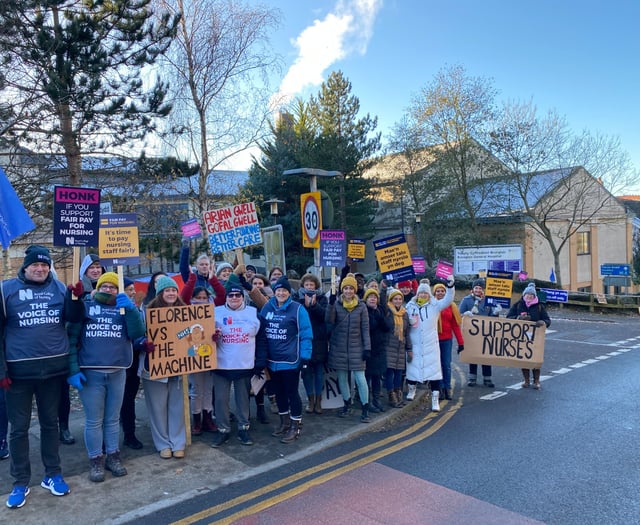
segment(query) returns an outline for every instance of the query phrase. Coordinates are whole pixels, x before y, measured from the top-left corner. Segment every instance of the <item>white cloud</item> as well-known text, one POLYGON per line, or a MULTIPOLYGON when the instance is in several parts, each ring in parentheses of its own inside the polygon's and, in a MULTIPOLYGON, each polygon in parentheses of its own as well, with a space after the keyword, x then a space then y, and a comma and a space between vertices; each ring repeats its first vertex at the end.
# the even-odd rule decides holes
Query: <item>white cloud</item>
POLYGON ((373 35, 373 27, 377 14, 382 6, 383 0, 338 0, 334 8, 321 20, 314 20, 313 24, 304 29, 291 44, 298 49, 298 54, 281 83, 278 93, 271 100, 286 103, 309 87, 319 86, 323 82, 325 71, 338 61, 356 53, 362 55, 366 53, 368 43, 373 35))

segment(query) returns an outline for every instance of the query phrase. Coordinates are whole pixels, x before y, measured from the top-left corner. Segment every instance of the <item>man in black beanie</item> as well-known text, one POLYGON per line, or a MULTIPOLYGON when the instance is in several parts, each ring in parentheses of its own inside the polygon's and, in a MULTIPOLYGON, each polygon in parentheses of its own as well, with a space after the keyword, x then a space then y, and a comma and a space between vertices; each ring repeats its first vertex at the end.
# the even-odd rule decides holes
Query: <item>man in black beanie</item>
MULTIPOLYGON (((24 506, 29 490, 31 471, 29 456, 29 432, 33 399, 35 395, 40 428, 40 448, 45 471, 41 486, 56 496, 64 496, 71 491, 62 476, 58 448, 58 406, 62 384, 66 383, 69 367, 69 344, 65 327, 66 322, 81 322, 84 310, 82 301, 72 301, 70 291, 51 274, 51 257, 47 248, 35 245, 27 249, 24 260, 17 277, 0 282, 0 337, 4 344, 0 356, 0 387, 6 390, 7 410, 11 428, 10 439, 11 473, 14 478, 13 489, 5 504, 11 509, 24 506)), ((74 289, 81 287, 79 282, 74 289)))

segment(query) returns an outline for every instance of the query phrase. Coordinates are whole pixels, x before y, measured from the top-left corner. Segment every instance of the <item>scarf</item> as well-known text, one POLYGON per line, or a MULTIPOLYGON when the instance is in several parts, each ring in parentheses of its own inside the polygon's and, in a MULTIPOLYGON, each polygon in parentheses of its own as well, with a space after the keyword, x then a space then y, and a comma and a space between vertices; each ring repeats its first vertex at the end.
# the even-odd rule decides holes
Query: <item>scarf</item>
POLYGON ((342 296, 342 305, 349 313, 358 305, 359 301, 358 295, 354 295, 353 299, 348 300, 343 297, 345 296, 342 296))
MULTIPOLYGON (((448 307, 452 310, 453 317, 457 325, 460 326, 462 321, 460 312, 456 304, 452 302, 450 306, 448 307)), ((439 314, 438 321, 438 334, 442 333, 442 324, 441 317, 439 314)))
POLYGON ((422 298, 418 298, 417 300, 416 298, 416 302, 420 307, 429 302, 429 299, 422 298))
POLYGON ((406 310, 404 306, 400 307, 399 311, 395 306, 390 305, 390 309, 394 316, 394 335, 398 338, 400 342, 404 342, 404 317, 406 310))
POLYGON ((533 305, 538 304, 539 300, 537 296, 533 296, 535 297, 531 300, 528 300, 523 297, 523 300, 528 309, 529 308, 533 305))

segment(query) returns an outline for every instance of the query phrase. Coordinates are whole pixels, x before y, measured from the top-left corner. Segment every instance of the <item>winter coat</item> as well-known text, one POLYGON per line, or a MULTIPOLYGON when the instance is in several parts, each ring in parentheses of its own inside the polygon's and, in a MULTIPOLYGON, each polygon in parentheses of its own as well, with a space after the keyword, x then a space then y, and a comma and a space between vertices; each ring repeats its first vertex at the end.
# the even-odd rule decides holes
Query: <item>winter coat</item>
POLYGON ((438 320, 440 312, 451 305, 455 293, 454 288, 447 288, 445 297, 441 300, 433 299, 420 307, 417 302, 417 297, 411 300, 406 307, 411 328, 410 335, 413 348, 413 357, 411 362, 407 364, 406 374, 407 380, 422 382, 442 379, 438 333, 438 320))
POLYGON ((316 363, 326 363, 328 358, 328 333, 325 319, 328 300, 320 289, 315 291, 316 301, 312 306, 306 308, 305 303, 304 289, 301 287, 295 295, 295 299, 307 310, 310 319, 313 332, 312 353, 311 362, 316 363))
POLYGON ((387 368, 398 370, 405 370, 406 366, 406 353, 412 350, 412 343, 409 334, 410 327, 409 324, 409 319, 406 313, 403 316, 403 342, 394 333, 395 330, 394 315, 391 311, 392 305, 385 311, 391 328, 387 340, 386 348, 387 368))
POLYGON ((531 321, 536 322, 541 320, 545 322, 546 327, 550 326, 551 322, 550 318, 543 304, 539 303, 533 304, 528 308, 522 297, 519 301, 512 305, 506 317, 512 319, 516 319, 521 318, 523 314, 528 315, 531 321))
POLYGON ((383 376, 387 368, 387 358, 386 347, 388 342, 389 334, 393 329, 393 320, 389 314, 386 307, 379 305, 374 309, 367 306, 369 318, 369 327, 371 346, 371 356, 366 363, 366 372, 372 375, 383 376))
POLYGON ((331 331, 328 363, 329 367, 338 370, 356 371, 365 370, 366 365, 363 355, 371 353, 371 346, 369 330, 369 317, 366 306, 361 300, 351 312, 345 309, 342 304, 342 296, 334 304, 327 307, 326 320, 331 331))

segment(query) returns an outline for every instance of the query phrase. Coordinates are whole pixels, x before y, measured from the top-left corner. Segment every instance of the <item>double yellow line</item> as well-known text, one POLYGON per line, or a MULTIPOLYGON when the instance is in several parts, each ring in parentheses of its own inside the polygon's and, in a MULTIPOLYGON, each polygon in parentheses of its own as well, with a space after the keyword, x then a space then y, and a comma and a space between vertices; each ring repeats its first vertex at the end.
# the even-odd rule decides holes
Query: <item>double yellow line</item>
POLYGON ((456 403, 439 413, 431 412, 418 422, 399 433, 339 457, 294 474, 249 493, 197 513, 173 523, 173 525, 186 525, 195 523, 262 497, 306 478, 311 478, 306 481, 249 506, 242 508, 233 514, 210 523, 229 524, 243 517, 249 516, 289 499, 315 486, 320 485, 345 473, 378 460, 425 439, 436 432, 453 417, 462 405, 462 394, 456 403), (328 472, 318 476, 323 470, 328 472))

